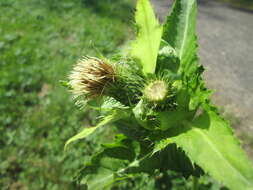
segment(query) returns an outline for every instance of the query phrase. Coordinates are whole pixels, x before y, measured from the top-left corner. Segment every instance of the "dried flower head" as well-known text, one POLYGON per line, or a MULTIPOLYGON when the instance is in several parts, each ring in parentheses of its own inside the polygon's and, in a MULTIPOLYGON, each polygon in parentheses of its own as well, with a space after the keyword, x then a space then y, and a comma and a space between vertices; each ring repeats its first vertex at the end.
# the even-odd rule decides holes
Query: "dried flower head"
POLYGON ((84 57, 83 59, 79 60, 77 64, 74 67, 72 72, 69 77, 70 81, 70 83, 73 92, 75 96, 85 95, 89 97, 94 97, 102 95, 104 92, 106 85, 114 81, 115 79, 115 70, 114 66, 110 64, 103 60, 97 59, 99 58, 89 57, 84 57))

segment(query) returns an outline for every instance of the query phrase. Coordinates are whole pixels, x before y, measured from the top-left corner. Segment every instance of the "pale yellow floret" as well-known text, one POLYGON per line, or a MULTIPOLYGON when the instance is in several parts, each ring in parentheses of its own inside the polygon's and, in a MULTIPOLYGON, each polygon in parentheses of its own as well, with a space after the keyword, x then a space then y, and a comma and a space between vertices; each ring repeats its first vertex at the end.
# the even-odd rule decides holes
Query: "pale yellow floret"
POLYGON ((145 87, 144 92, 144 96, 150 101, 157 102, 161 101, 165 99, 168 93, 168 87, 165 81, 159 80, 157 80, 152 82, 147 86, 145 87))

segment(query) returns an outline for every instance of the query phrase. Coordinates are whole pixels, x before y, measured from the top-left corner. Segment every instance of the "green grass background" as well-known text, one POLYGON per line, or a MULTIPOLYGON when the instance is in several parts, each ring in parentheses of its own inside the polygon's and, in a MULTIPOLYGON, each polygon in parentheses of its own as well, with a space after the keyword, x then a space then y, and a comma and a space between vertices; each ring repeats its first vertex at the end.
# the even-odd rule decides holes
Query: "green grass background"
POLYGON ((94 113, 79 110, 75 107, 70 95, 59 83, 59 80, 66 78, 73 64, 83 55, 96 55, 98 51, 108 56, 117 51, 117 48, 123 44, 129 33, 128 25, 132 16, 129 1, 116 1, 105 0, 95 4, 95 1, 67 0, 6 0, 0 2, 0 190, 10 189, 35 190, 65 190, 78 189, 71 183, 74 172, 81 167, 87 157, 99 147, 90 140, 77 144, 67 152, 63 153, 63 147, 66 140, 77 132, 83 126, 93 122, 90 118, 94 118, 94 113))

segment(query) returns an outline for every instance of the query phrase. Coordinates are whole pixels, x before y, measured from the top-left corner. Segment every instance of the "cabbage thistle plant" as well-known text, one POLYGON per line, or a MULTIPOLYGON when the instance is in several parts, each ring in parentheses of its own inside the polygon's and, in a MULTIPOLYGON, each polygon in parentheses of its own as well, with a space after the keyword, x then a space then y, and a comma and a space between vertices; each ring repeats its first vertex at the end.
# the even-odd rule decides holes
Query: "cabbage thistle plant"
POLYGON ((220 116, 217 109, 210 101, 211 91, 207 89, 201 75, 205 69, 200 65, 197 53, 196 21, 197 7, 196 0, 176 0, 165 24, 161 25, 156 18, 149 0, 138 0, 135 17, 137 29, 137 37, 133 42, 127 55, 115 56, 111 59, 90 57, 84 57, 74 67, 70 75, 68 83, 75 97, 88 107, 101 110, 101 116, 95 127, 86 127, 78 134, 69 139, 66 143, 65 148, 74 141, 82 139, 92 134, 100 127, 114 125, 120 133, 115 136, 115 142, 103 145, 101 151, 95 154, 79 173, 77 179, 80 183, 86 184, 89 190, 103 190, 109 188, 115 182, 147 173, 151 178, 157 171, 164 172, 171 170, 179 172, 185 177, 193 176, 197 178, 203 174, 207 173, 222 184, 233 190, 253 190, 253 166, 242 149, 239 142, 234 136, 228 122, 220 116))

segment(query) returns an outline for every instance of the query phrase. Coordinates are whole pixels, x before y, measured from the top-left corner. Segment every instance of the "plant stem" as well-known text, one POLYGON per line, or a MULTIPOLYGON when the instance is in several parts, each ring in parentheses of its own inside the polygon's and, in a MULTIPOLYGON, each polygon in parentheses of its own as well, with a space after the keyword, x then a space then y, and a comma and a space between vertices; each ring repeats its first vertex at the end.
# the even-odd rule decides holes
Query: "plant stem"
POLYGON ((199 185, 198 182, 198 177, 193 176, 192 189, 193 190, 198 190, 199 189, 198 186, 199 185))

